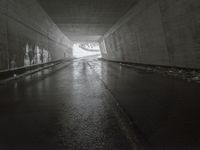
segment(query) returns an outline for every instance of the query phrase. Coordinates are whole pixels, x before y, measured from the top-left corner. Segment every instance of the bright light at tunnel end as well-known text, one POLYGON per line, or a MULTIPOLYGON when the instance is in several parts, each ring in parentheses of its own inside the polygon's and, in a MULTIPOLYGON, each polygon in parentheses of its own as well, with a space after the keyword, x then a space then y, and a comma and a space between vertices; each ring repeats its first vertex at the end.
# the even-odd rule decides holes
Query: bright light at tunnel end
POLYGON ((73 57, 78 58, 80 58, 90 56, 95 56, 99 55, 100 58, 101 55, 99 43, 95 42, 90 42, 92 43, 86 42, 80 42, 78 43, 74 43, 73 48, 73 57))

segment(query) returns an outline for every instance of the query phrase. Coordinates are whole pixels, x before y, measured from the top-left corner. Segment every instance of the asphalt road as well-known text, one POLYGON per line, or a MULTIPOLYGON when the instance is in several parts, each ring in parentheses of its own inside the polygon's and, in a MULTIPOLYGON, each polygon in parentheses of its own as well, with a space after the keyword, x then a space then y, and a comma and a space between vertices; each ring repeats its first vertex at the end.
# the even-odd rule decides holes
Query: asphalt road
POLYGON ((90 66, 94 69, 109 90, 127 114, 132 121, 136 129, 149 146, 144 149, 152 148, 150 149, 167 150, 199 150, 200 148, 200 100, 200 84, 196 83, 191 83, 180 79, 176 79, 172 77, 137 69, 115 63, 103 61, 89 61, 90 66))
POLYGON ((45 70, 32 75, 27 76, 16 81, 12 81, 5 84, 0 85, 0 149, 3 150, 80 150, 127 150, 132 149, 131 144, 126 135, 121 128, 118 122, 118 120, 112 108, 112 105, 108 101, 114 98, 113 97, 94 73, 94 72, 88 64, 86 60, 79 60, 67 64, 63 64, 50 69, 45 70))
POLYGON ((120 115, 116 115, 117 108, 112 102, 118 102, 123 110, 131 121, 136 134, 145 144, 144 149, 173 150, 192 150, 200 149, 200 127, 200 85, 195 83, 191 83, 158 74, 140 70, 114 63, 102 61, 88 57, 87 59, 82 59, 60 65, 56 67, 39 72, 35 74, 24 77, 19 80, 0 85, 0 149, 5 150, 67 150, 125 150, 134 149, 134 141, 130 142, 130 138, 125 131, 126 126, 122 126, 120 115))

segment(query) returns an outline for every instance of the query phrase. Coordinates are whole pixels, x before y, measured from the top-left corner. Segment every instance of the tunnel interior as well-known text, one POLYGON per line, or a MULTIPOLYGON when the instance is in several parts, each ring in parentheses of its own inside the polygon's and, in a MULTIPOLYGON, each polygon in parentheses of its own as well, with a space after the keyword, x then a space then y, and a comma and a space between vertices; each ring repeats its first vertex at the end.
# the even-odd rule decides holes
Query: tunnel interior
POLYGON ((86 149, 113 149, 117 150, 126 149, 136 149, 136 145, 145 149, 155 146, 158 150, 185 149, 193 150, 200 149, 199 139, 200 129, 200 106, 199 102, 200 65, 200 0, 195 0, 0 0, 0 114, 2 122, 0 124, 0 150, 30 149, 30 145, 38 149, 69 149, 82 150, 82 146, 86 149), (4 148, 5 144, 10 148, 4 148))
POLYGON ((199 46, 199 8, 198 10, 199 3, 195 0, 190 2, 180 1, 171 2, 170 0, 122 0, 89 0, 83 1, 77 0, 71 1, 57 0, 59 1, 47 0, 37 0, 60 30, 72 41, 78 42, 83 41, 96 41, 100 43, 100 47, 103 58, 107 60, 145 64, 165 66, 188 68, 199 68, 198 52, 199 46))
POLYGON ((80 47, 81 43, 99 43, 99 41, 108 30, 124 15, 125 15, 136 2, 136 0, 123 0, 125 1, 117 0, 103 0, 105 1, 100 0, 90 1, 92 0, 82 1, 78 0, 72 1, 59 0, 55 2, 56 1, 42 0, 38 0, 40 4, 55 23, 62 32, 74 43, 73 48, 73 56, 77 58, 82 56, 86 56, 99 55, 100 51, 96 50, 91 51, 80 47))

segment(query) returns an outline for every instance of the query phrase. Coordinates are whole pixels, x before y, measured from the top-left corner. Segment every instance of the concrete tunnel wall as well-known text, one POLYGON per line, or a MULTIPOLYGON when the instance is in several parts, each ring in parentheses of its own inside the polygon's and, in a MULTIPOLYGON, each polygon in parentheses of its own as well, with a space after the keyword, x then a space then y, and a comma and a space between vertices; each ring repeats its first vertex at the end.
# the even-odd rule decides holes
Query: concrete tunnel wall
POLYGON ((200 69, 200 1, 198 0, 139 0, 133 8, 124 17, 119 20, 117 24, 112 27, 100 40, 101 49, 103 58, 110 60, 145 64, 158 65, 171 66, 189 68, 196 68, 200 69))
MULTIPOLYGON (((174 66, 188 68, 196 68, 200 69, 200 0, 139 0, 137 4, 106 33, 99 41, 103 58, 115 61, 122 61, 143 64, 174 66)), ((160 83, 167 92, 163 91, 163 95, 151 82, 151 80, 145 80, 145 76, 137 78, 137 74, 135 78, 128 78, 123 82, 133 82, 137 87, 131 91, 125 87, 117 88, 116 83, 110 83, 114 85, 112 89, 116 90, 115 96, 117 97, 119 102, 141 132, 147 140, 153 143, 171 142, 184 140, 179 137, 179 131, 175 132, 179 127, 176 126, 181 119, 179 112, 180 107, 187 107, 189 103, 183 99, 188 100, 198 92, 194 91, 187 97, 183 98, 182 94, 183 90, 179 83, 177 86, 172 80, 172 87, 169 86, 170 84, 164 82, 160 83), (122 91, 126 91, 128 96, 132 92, 134 96, 129 98, 124 98, 124 95, 120 95, 119 89, 122 91), (166 94, 168 98, 170 94, 172 99, 167 99, 162 96, 166 94), (138 85, 143 79, 146 85, 138 85), (147 88, 147 92, 143 90, 147 88), (173 95, 175 91, 177 94, 173 95), (146 93, 143 95, 140 93, 146 93), (126 104, 132 104, 129 106, 126 104)), ((193 99, 190 104, 199 106, 198 102, 193 99)), ((152 79, 155 84, 158 84, 158 80, 152 79)), ((106 80, 112 82, 112 77, 106 80)), ((187 87, 189 91, 189 87, 194 85, 191 84, 187 87)), ((124 71, 123 76, 128 75, 124 71)), ((186 83, 180 81, 181 85, 186 83)), ((187 130, 187 125, 183 125, 184 126, 187 130)), ((183 133, 183 135, 187 135, 187 133, 183 133)), ((120 77, 120 73, 117 73, 120 77)))
POLYGON ((70 40, 63 34, 43 10, 37 2, 36 0, 0 0, 0 70, 5 70, 14 67, 21 67, 27 65, 42 63, 62 58, 65 56, 70 58, 72 55, 72 44, 70 40))

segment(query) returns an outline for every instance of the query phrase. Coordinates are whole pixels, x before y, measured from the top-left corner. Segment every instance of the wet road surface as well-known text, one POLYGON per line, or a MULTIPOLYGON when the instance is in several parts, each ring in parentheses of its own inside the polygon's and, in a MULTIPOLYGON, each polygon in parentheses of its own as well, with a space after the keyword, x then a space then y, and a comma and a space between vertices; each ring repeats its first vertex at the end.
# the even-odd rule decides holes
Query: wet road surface
POLYGON ((148 144, 148 148, 163 150, 199 150, 200 148, 200 100, 200 84, 194 83, 189 83, 180 79, 180 80, 167 76, 163 76, 159 74, 136 69, 130 67, 122 66, 116 63, 102 61, 90 61, 89 64, 99 76, 109 90, 120 104, 134 124, 135 127, 139 132, 148 144))
POLYGON ((14 82, 0 85, 0 97, 1 101, 0 108, 0 116, 1 120, 0 127, 0 149, 5 150, 33 150, 37 149, 60 150, 68 149, 77 150, 126 150, 133 149, 132 144, 128 139, 127 134, 124 133, 114 110, 111 101, 118 101, 133 123, 134 127, 144 140, 149 147, 156 148, 160 150, 165 149, 181 149, 199 149, 200 137, 199 139, 200 131, 200 88, 199 84, 186 82, 168 77, 164 77, 160 75, 122 66, 116 63, 100 61, 93 59, 82 59, 66 64, 61 65, 26 77, 14 82))
POLYGON ((28 76, 17 81, 1 85, 0 86, 0 97, 1 101, 0 110, 0 149, 5 150, 64 150, 68 149, 73 150, 127 150, 132 149, 130 143, 118 124, 118 120, 115 115, 109 102, 109 99, 114 99, 94 73, 85 60, 80 60, 69 64, 65 64, 28 76))

